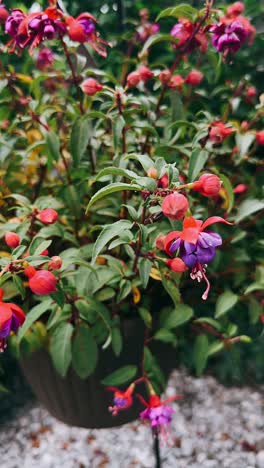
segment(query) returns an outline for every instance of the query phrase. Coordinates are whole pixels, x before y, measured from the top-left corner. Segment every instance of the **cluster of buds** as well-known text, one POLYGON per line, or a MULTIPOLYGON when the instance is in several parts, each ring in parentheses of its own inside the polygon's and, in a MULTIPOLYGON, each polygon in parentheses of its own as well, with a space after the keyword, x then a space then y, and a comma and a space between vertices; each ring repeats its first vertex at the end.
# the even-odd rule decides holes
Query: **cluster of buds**
POLYGON ((159 79, 163 86, 167 86, 171 89, 181 89, 184 83, 193 87, 198 86, 201 82, 202 81, 204 76, 202 72, 199 71, 194 69, 190 71, 188 75, 184 79, 180 74, 172 75, 170 69, 166 69, 159 73, 159 79))
POLYGON ((146 65, 142 64, 137 70, 128 74, 126 83, 128 88, 136 87, 140 82, 146 83, 148 81, 153 78, 154 74, 146 65))

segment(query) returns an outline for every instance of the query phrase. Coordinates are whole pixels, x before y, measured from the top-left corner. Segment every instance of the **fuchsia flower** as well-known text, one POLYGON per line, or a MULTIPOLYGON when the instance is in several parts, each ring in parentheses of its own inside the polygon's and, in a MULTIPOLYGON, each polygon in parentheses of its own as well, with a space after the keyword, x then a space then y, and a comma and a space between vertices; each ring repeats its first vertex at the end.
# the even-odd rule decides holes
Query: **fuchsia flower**
POLYGON ((213 33, 212 42, 213 46, 220 52, 224 52, 226 55, 228 52, 233 53, 237 52, 245 41, 247 37, 247 33, 245 28, 241 22, 236 19, 236 20, 227 25, 223 22, 218 23, 212 26, 209 31, 213 33))
POLYGON ((36 61, 36 65, 40 70, 44 70, 46 69, 54 63, 54 55, 51 49, 48 48, 44 48, 39 51, 36 61))
POLYGON ((165 442, 167 438, 166 429, 170 424, 172 420, 172 416, 175 410, 166 404, 181 398, 183 397, 180 395, 176 395, 172 397, 166 399, 162 402, 159 396, 155 394, 151 394, 149 397, 149 401, 147 403, 139 394, 138 397, 143 404, 147 408, 140 413, 140 418, 143 419, 148 420, 155 436, 160 433, 165 442))
POLYGON ((217 247, 222 245, 222 239, 220 235, 212 231, 205 231, 211 224, 222 222, 220 223, 231 224, 222 218, 217 216, 210 217, 205 221, 197 220, 191 216, 185 218, 183 222, 183 231, 172 231, 166 236, 165 245, 165 250, 170 256, 175 252, 179 250, 179 256, 188 267, 192 269, 191 276, 192 279, 197 279, 199 283, 203 278, 207 284, 207 288, 202 297, 205 301, 207 299, 210 288, 210 284, 205 274, 207 264, 213 260, 215 256, 217 247))
POLYGON ((10 333, 12 331, 16 332, 20 326, 24 323, 25 319, 25 314, 22 309, 13 303, 6 303, 2 301, 3 295, 3 291, 4 290, 0 289, 0 352, 4 351, 6 347, 6 340, 10 333))
POLYGON ((235 130, 231 127, 226 126, 222 121, 215 121, 211 123, 211 128, 209 132, 209 139, 217 143, 220 143, 230 136, 234 131, 235 130))
POLYGON ((133 382, 127 389, 126 391, 122 391, 115 387, 108 387, 107 390, 112 391, 114 392, 113 399, 113 401, 114 405, 108 408, 114 417, 115 416, 121 411, 126 409, 132 406, 133 400, 132 395, 135 388, 135 384, 133 382))
POLYGON ((98 53, 104 57, 107 55, 105 47, 103 45, 107 45, 107 43, 101 39, 96 31, 96 26, 97 20, 89 13, 86 12, 81 14, 76 18, 70 17, 72 16, 67 16, 65 19, 67 26, 68 34, 71 40, 75 42, 83 43, 87 43, 98 53))
POLYGON ((184 18, 180 18, 178 23, 174 25, 170 33, 172 37, 177 38, 179 43, 173 45, 174 48, 180 48, 192 37, 189 45, 185 53, 189 53, 195 49, 199 47, 202 53, 206 52, 207 48, 207 40, 206 35, 203 31, 199 30, 196 34, 193 34, 197 26, 197 23, 192 23, 188 20, 184 18))

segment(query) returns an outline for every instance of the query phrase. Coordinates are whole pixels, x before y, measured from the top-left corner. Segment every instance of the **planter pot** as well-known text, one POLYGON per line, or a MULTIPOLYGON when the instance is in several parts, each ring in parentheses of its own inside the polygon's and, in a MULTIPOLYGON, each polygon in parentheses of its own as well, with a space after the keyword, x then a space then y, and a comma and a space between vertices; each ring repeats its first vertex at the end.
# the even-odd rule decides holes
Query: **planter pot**
MULTIPOLYGON (((54 417, 69 425, 90 428, 106 428, 119 426, 137 419, 142 406, 136 397, 132 407, 113 417, 108 409, 112 402, 112 392, 108 392, 105 386, 100 383, 102 379, 119 367, 132 364, 139 366, 142 358, 144 335, 142 324, 139 320, 126 320, 123 327, 124 347, 119 357, 115 356, 110 348, 100 352, 97 368, 91 376, 84 380, 79 377, 71 367, 65 378, 61 377, 54 368, 48 352, 44 350, 38 351, 22 359, 20 363, 22 370, 34 393, 40 401, 54 417)), ((173 367, 171 360, 171 352, 168 352, 168 346, 160 345, 155 351, 167 379, 173 367)), ((144 385, 137 390, 144 395, 144 385)))

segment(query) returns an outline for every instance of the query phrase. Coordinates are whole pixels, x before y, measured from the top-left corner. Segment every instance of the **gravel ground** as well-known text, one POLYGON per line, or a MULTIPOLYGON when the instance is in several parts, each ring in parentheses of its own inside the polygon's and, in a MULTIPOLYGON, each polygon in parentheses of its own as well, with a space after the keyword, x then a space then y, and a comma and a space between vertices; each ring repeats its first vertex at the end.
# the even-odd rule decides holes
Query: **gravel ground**
MULTIPOLYGON (((264 468, 264 443, 263 392, 248 387, 238 388, 226 388, 210 377, 196 379, 188 375, 183 371, 174 371, 170 379, 166 395, 170 396, 176 392, 184 394, 184 400, 173 404, 175 410, 171 434, 171 446, 161 448, 163 468, 264 468)), ((155 464, 152 449, 151 434, 148 426, 137 422, 119 428, 102 430, 89 430, 69 427, 55 420, 40 406, 29 405, 18 412, 16 419, 2 426, 0 433, 0 467, 9 468, 154 468, 155 464)))

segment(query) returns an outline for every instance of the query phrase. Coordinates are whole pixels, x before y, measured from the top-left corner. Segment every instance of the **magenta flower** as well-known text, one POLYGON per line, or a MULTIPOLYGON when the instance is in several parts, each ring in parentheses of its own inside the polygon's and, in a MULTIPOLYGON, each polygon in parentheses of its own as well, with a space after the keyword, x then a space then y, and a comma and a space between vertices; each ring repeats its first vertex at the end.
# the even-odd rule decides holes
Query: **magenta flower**
POLYGON ((54 55, 51 49, 47 48, 43 48, 38 54, 36 62, 36 66, 41 70, 44 70, 54 63, 54 55))
POLYGON ((227 52, 233 53, 237 52, 245 41, 247 37, 247 33, 241 22, 237 20, 228 25, 223 23, 219 23, 211 27, 209 31, 213 33, 212 42, 213 46, 220 52, 229 53, 227 52))

